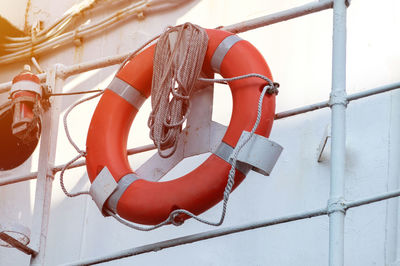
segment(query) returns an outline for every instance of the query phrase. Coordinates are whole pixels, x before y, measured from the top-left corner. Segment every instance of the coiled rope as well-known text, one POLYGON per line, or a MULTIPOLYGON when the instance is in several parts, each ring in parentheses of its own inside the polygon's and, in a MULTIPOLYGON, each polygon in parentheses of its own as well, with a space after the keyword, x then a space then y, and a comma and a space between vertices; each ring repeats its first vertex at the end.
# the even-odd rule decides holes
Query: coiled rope
POLYGON ((170 28, 161 35, 156 45, 153 63, 153 72, 151 94, 152 111, 148 120, 148 125, 150 129, 150 136, 158 150, 159 155, 164 158, 170 157, 176 151, 178 137, 182 130, 182 126, 186 119, 190 109, 190 103, 189 99, 192 91, 200 75, 208 43, 208 36, 205 29, 190 23, 185 24, 170 28))

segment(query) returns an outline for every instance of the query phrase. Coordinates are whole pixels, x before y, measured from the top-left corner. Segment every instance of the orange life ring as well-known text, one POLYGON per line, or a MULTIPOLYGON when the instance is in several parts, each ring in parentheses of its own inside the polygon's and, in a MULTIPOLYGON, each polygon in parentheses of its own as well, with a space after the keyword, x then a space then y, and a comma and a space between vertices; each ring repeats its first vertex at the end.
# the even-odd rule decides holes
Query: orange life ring
MULTIPOLYGON (((152 45, 126 63, 116 76, 102 96, 93 115, 87 138, 87 154, 86 159, 88 175, 92 183, 103 168, 107 167, 118 184, 118 188, 108 200, 108 207, 118 213, 121 217, 136 223, 151 225, 157 224, 168 218, 171 212, 177 209, 185 209, 197 215, 205 211, 221 201, 231 165, 219 156, 218 152, 211 154, 205 162, 188 174, 174 180, 163 182, 152 182, 141 179, 131 170, 127 157, 127 139, 132 122, 142 103, 150 96, 153 68, 153 56, 156 45, 152 45)), ((253 73, 257 73, 265 76, 272 80, 269 68, 263 57, 254 46, 231 33, 220 30, 207 29, 209 40, 203 67, 205 73, 217 72, 226 78, 253 73)), ((229 149, 233 150, 243 130, 250 131, 255 123, 257 115, 257 104, 262 90, 266 82, 258 78, 254 77, 230 82, 230 87, 233 99, 233 108, 231 120, 220 146, 219 151, 229 149)), ((263 136, 268 137, 273 123, 275 107, 275 94, 264 96, 261 121, 255 133, 263 136)), ((236 171, 235 182, 235 188, 245 177, 249 169, 240 169, 236 171)), ((189 218, 183 215, 179 219, 183 220, 189 218)))

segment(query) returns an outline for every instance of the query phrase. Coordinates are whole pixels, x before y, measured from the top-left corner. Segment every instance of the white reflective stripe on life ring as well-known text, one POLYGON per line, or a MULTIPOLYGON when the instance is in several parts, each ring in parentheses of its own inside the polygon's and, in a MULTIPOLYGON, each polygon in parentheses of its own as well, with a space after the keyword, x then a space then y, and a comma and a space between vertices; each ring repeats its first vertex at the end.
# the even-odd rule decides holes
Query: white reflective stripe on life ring
POLYGON ((231 35, 227 37, 219 44, 214 53, 210 63, 212 68, 216 73, 220 73, 220 68, 225 56, 232 47, 235 44, 239 41, 243 40, 242 39, 236 35, 231 35))
POLYGON ((129 84, 122 80, 116 77, 111 81, 111 82, 108 87, 108 89, 116 93, 123 98, 138 110, 139 110, 143 103, 145 102, 146 98, 136 89, 129 84))

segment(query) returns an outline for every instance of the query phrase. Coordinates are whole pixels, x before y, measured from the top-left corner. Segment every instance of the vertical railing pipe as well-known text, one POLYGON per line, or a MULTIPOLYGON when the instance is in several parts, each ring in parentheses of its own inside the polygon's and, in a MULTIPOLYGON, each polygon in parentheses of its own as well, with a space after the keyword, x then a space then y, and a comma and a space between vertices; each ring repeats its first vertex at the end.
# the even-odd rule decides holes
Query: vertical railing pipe
POLYGON ((328 202, 329 224, 329 266, 344 266, 344 233, 345 211, 344 197, 345 187, 345 152, 346 130, 346 110, 347 106, 346 91, 346 18, 347 8, 345 0, 335 0, 333 8, 333 37, 332 60, 332 87, 329 104, 331 108, 331 119, 332 127, 331 149, 330 198, 328 202))
MULTIPOLYGON (((30 247, 39 253, 31 257, 30 265, 40 266, 44 265, 45 253, 51 200, 52 190, 52 185, 54 177, 53 167, 55 159, 57 138, 59 117, 60 99, 56 98, 50 109, 44 112, 42 120, 42 134, 40 147, 38 172, 37 176, 35 198, 32 226, 31 240, 30 247)), ((57 70, 60 65, 55 65, 48 73, 46 82, 51 90, 58 93, 61 89, 62 79, 57 76, 57 70)))

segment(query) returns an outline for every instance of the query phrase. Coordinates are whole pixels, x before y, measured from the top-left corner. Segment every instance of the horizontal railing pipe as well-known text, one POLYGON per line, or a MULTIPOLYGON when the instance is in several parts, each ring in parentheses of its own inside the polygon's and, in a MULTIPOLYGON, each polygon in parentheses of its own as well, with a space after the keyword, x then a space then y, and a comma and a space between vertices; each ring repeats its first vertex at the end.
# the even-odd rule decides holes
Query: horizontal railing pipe
POLYGON ((312 2, 296 7, 264 16, 256 18, 224 27, 221 29, 234 33, 240 33, 266 26, 285 21, 321 11, 332 8, 333 6, 333 0, 321 0, 312 2))
MULTIPOLYGON (((333 4, 333 0, 319 0, 321 1, 316 1, 293 8, 278 12, 268 15, 245 21, 235 24, 223 27, 220 29, 235 33, 239 33, 285 21, 320 11, 327 9, 332 8, 333 4)), ((88 71, 96 69, 110 66, 122 63, 130 53, 124 53, 126 54, 106 57, 87 62, 64 67, 60 72, 64 79, 65 78, 88 71)), ((0 94, 8 92, 11 87, 11 82, 8 82, 0 84, 0 94)), ((44 81, 46 77, 46 73, 41 73, 39 77, 41 81, 44 81)))
MULTIPOLYGON (((327 9, 332 8, 333 4, 333 0, 320 0, 322 1, 317 1, 283 11, 249 20, 239 23, 219 28, 234 33, 239 33, 281 22, 291 19, 306 15, 327 9)), ((112 56, 104 58, 90 62, 79 64, 67 67, 64 69, 64 73, 65 77, 81 73, 87 71, 108 66, 122 63, 131 53, 127 53, 122 55, 112 56)))
MULTIPOLYGON (((326 208, 322 208, 300 213, 276 218, 253 223, 213 230, 205 232, 172 239, 124 250, 101 257, 81 260, 76 262, 65 264, 62 266, 85 265, 92 265, 111 261, 124 258, 138 255, 151 252, 156 252, 160 250, 177 246, 214 238, 222 236, 270 226, 294 221, 326 215, 331 211, 326 208)), ((349 202, 344 202, 343 207, 345 210, 351 208, 373 203, 391 198, 400 196, 400 190, 397 190, 376 195, 370 197, 349 202)))
POLYGON ((375 203, 380 201, 389 199, 400 196, 400 190, 394 190, 396 191, 392 191, 376 195, 368 197, 361 199, 356 200, 345 203, 346 209, 357 207, 368 204, 375 203))
POLYGON ((0 186, 3 186, 12 184, 29 180, 36 179, 38 172, 34 172, 24 175, 13 176, 3 177, 0 178, 0 186))
POLYGON ((328 101, 325 101, 321 102, 296 108, 281 112, 275 114, 275 120, 278 120, 284 118, 293 116, 304 113, 329 107, 329 103, 328 101))
POLYGON ((214 230, 195 234, 177 238, 142 246, 113 253, 109 255, 98 258, 83 260, 74 263, 64 264, 64 266, 81 265, 90 265, 97 264, 119 259, 142 254, 151 252, 155 252, 160 250, 177 246, 196 242, 226 235, 245 231, 278 224, 319 216, 326 215, 328 211, 324 208, 310 211, 263 221, 237 226, 214 230))
POLYGON ((358 100, 359 99, 378 94, 391 91, 391 90, 398 89, 400 88, 400 82, 396 82, 394 83, 388 84, 381 86, 368 90, 363 91, 348 95, 347 98, 348 101, 358 100))
MULTIPOLYGON (((154 144, 148 144, 150 145, 139 146, 141 147, 132 148, 127 150, 127 155, 131 155, 135 154, 152 150, 156 148, 154 144)), ((79 160, 67 167, 66 169, 76 168, 78 167, 85 166, 86 164, 86 160, 79 160)), ((54 167, 53 169, 54 173, 56 173, 62 170, 66 165, 67 164, 62 164, 64 165, 59 165, 54 167)))
MULTIPOLYGON (((374 95, 391 91, 391 90, 400 89, 400 82, 396 82, 360 92, 352 94, 347 96, 347 99, 349 102, 374 95)), ((277 113, 275 116, 275 120, 277 120, 288 117, 324 108, 329 107, 328 101, 322 102, 297 108, 277 113)), ((19 182, 30 180, 36 178, 37 172, 34 172, 27 175, 17 176, 13 176, 0 178, 0 186, 6 185, 19 182)), ((135 148, 129 149, 127 153, 129 155, 151 150, 155 148, 154 144, 147 145, 135 148)), ((79 167, 84 166, 87 162, 84 160, 80 160, 70 165, 67 169, 79 167)), ((65 165, 54 166, 54 172, 60 172, 65 165)))
MULTIPOLYGON (((8 185, 11 184, 25 181, 35 179, 38 173, 39 172, 32 172, 32 173, 25 175, 13 176, 0 178, 0 186, 8 185)), ((156 148, 154 144, 148 144, 150 145, 139 146, 141 147, 132 148, 127 150, 127 155, 131 155, 135 154, 152 150, 156 148)), ((77 168, 78 167, 85 166, 86 164, 86 160, 80 160, 68 166, 67 169, 77 168)), ((61 164, 63 165, 58 165, 53 167, 52 169, 53 173, 54 174, 61 171, 66 165, 67 164, 61 164)))
MULTIPOLYGON (((348 95, 346 98, 348 102, 349 102, 374 95, 386 92, 400 88, 400 82, 395 82, 397 83, 393 83, 381 86, 371 89, 356 93, 348 95)), ((325 101, 321 102, 293 109, 277 113, 275 116, 275 120, 276 120, 296 115, 324 108, 329 107, 329 103, 328 101, 325 101)))

